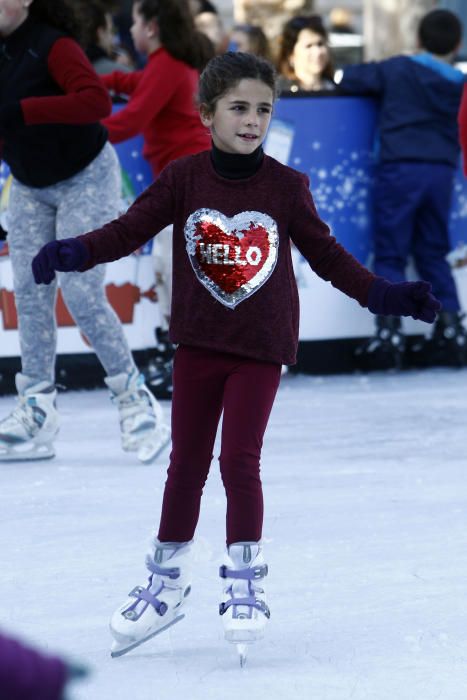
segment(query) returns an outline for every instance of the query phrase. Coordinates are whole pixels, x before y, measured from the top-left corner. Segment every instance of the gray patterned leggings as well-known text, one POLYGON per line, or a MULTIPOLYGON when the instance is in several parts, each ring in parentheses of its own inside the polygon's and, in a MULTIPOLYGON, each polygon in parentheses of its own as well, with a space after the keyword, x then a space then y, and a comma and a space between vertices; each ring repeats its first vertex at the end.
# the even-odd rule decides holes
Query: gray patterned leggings
MULTIPOLYGON (((35 381, 55 381, 56 327, 55 315, 56 281, 47 286, 34 284, 31 267, 32 259, 43 245, 52 240, 76 236, 101 226, 118 215, 120 179, 118 160, 112 145, 107 144, 98 156, 81 172, 66 180, 45 188, 30 188, 13 179, 8 210, 8 237, 18 321, 23 373, 35 381)), ((120 321, 106 299, 104 286, 105 268, 101 265, 84 273, 58 273, 58 279, 64 300, 76 323, 91 343, 108 376, 129 371, 135 366, 120 321)))

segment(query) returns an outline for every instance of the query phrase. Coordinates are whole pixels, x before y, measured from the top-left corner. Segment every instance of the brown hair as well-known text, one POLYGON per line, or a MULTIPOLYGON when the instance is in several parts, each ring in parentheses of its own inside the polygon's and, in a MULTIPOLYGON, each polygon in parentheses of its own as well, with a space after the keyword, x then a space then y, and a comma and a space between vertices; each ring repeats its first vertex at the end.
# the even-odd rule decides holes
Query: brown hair
POLYGON ((193 19, 188 6, 187 0, 134 0, 138 11, 146 22, 156 19, 159 29, 160 40, 165 49, 175 58, 201 71, 214 53, 214 47, 208 38, 196 30, 193 19))
POLYGON ((227 52, 212 58, 200 76, 199 93, 199 103, 205 106, 207 111, 211 114, 215 113, 216 103, 226 92, 234 87, 243 79, 258 79, 271 88, 274 99, 277 93, 275 68, 269 61, 253 54, 240 52, 227 52))
MULTIPOLYGON (((311 15, 309 16, 297 16, 292 18, 284 25, 281 38, 280 52, 278 58, 278 69, 281 74, 288 78, 292 79, 296 78, 293 70, 290 64, 290 57, 298 40, 299 35, 302 30, 306 29, 315 33, 322 37, 327 44, 328 40, 328 34, 319 15, 311 15)), ((334 71, 331 56, 323 71, 322 76, 324 78, 333 81, 334 71)))

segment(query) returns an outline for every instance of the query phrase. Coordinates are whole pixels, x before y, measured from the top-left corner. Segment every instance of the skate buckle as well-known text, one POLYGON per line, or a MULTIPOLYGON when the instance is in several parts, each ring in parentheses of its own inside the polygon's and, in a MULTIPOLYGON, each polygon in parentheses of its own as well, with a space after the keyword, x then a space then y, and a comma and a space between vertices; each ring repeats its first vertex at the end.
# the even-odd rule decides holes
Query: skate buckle
POLYGON ((252 569, 253 575, 253 579, 255 580, 264 578, 268 573, 268 566, 266 563, 265 565, 259 566, 252 569))
MULTIPOLYGON (((239 606, 244 606, 251 609, 254 608, 263 613, 267 619, 270 619, 270 610, 267 604, 262 600, 251 595, 245 598, 231 598, 227 601, 219 603, 219 614, 222 616, 231 607, 237 608, 239 606)), ((238 617, 238 616, 234 611, 234 617, 238 617)))
POLYGON ((160 616, 164 616, 166 613, 168 609, 168 607, 166 603, 164 602, 160 602, 160 604, 157 610, 157 611, 160 616))
MULTIPOLYGON (((144 601, 152 606, 160 616, 164 616, 169 608, 165 602, 159 600, 156 596, 152 594, 146 589, 140 586, 136 586, 129 594, 130 597, 134 597, 141 601, 144 601)), ((128 616, 129 610, 125 612, 125 617, 128 617, 128 619, 137 619, 141 616, 137 614, 137 618, 133 618, 128 616)))
POLYGON ((157 564, 148 556, 146 560, 146 565, 149 570, 154 574, 162 576, 167 577, 172 580, 178 579, 180 576, 180 567, 164 567, 157 564))
POLYGON ((222 565, 219 570, 219 576, 224 579, 227 578, 249 580, 258 580, 264 578, 268 573, 268 565, 264 564, 256 567, 238 570, 229 569, 226 565, 222 565))

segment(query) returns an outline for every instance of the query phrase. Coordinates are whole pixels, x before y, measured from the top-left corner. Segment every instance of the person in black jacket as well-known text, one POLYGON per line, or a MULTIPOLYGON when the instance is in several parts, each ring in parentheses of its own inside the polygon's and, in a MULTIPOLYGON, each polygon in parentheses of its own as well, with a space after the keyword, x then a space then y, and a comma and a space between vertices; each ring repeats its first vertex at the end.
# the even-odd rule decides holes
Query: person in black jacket
MULTIPOLYGON (((98 223, 103 224, 117 215, 120 201, 120 169, 116 154, 100 121, 111 112, 111 103, 106 90, 74 37, 78 32, 71 6, 62 0, 9 0, 0 4, 0 137, 3 143, 2 155, 13 175, 8 211, 8 237, 20 338, 22 370, 16 377, 20 405, 0 423, 0 461, 50 458, 54 455, 53 441, 58 430, 55 378, 56 327, 54 311, 57 286, 37 291, 31 271, 31 260, 45 243, 71 235, 76 236, 98 223)), ((105 270, 100 269, 65 277, 59 281, 63 298, 76 323, 93 346, 107 374, 106 383, 119 410, 123 449, 136 451, 143 461, 151 460, 168 440, 169 432, 163 421, 161 408, 145 385, 135 365, 120 322, 107 300, 104 287, 105 270)))
MULTIPOLYGON (((419 276, 432 283, 434 293, 443 305, 431 339, 427 342, 421 355, 425 362, 464 364, 466 360, 466 334, 461 322, 460 305, 455 283, 446 256, 450 249, 448 225, 454 179, 459 159, 459 143, 457 119, 465 76, 451 65, 462 38, 462 25, 457 16, 448 10, 436 9, 423 16, 418 29, 420 52, 412 56, 401 55, 379 62, 346 66, 340 87, 349 92, 376 95, 380 104, 379 127, 379 163, 376 171, 374 197, 374 272, 394 282, 404 281, 408 259, 412 255, 419 276)), ((377 321, 377 335, 357 351, 364 367, 369 368, 402 363, 405 344, 399 319, 379 317, 377 321)))

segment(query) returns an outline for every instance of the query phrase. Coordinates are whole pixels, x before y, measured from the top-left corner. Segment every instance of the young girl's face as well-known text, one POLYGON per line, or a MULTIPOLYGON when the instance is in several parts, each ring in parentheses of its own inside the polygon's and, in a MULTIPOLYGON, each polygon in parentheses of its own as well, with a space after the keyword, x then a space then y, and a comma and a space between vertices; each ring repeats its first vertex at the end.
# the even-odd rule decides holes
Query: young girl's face
POLYGON ((28 16, 29 6, 32 3, 28 0, 0 0, 0 36, 5 37, 9 36, 28 16))
POLYGON ((270 87, 260 80, 254 79, 241 79, 238 84, 230 89, 217 101, 214 113, 208 113, 201 105, 201 122, 210 129, 214 144, 221 150, 228 153, 245 154, 250 154, 264 141, 270 122, 272 114, 274 96, 270 87))
POLYGON ((290 59, 290 62, 293 67, 295 74, 299 80, 302 75, 320 76, 329 61, 329 52, 327 44, 323 36, 308 29, 303 29, 299 34, 290 59))
POLYGON ((144 54, 148 54, 153 48, 152 43, 157 29, 155 20, 146 21, 144 17, 139 11, 139 2, 134 2, 132 9, 132 17, 133 23, 130 29, 134 45, 137 51, 144 54))

